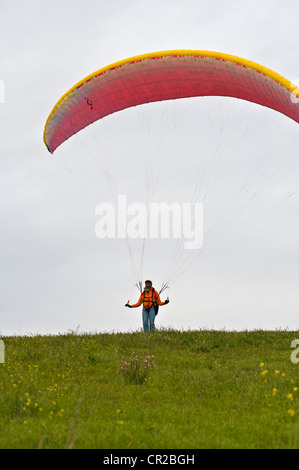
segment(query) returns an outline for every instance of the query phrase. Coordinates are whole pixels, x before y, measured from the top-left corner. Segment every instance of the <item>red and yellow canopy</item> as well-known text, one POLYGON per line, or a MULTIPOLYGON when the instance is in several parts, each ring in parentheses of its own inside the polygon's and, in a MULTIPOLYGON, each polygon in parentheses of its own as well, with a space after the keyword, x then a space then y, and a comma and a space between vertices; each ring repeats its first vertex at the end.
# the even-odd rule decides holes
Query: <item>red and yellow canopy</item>
POLYGON ((92 123, 108 115, 127 108, 146 103, 190 97, 205 96, 224 96, 242 99, 273 109, 285 115, 299 123, 299 89, 289 81, 276 73, 256 63, 230 55, 216 52, 191 50, 173 50, 146 54, 126 59, 100 69, 82 80, 65 93, 54 107, 47 120, 44 131, 44 141, 49 151, 53 153, 57 147, 73 135, 92 123))

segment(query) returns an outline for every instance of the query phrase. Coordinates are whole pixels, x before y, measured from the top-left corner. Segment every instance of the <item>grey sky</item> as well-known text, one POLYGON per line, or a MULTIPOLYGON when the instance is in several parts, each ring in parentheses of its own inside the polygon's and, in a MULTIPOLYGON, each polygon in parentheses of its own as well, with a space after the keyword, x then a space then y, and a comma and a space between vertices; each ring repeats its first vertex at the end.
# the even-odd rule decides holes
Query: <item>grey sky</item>
MULTIPOLYGON (((163 0, 140 1, 64 0, 0 0, 0 79, 5 83, 5 103, 0 103, 0 122, 1 130, 0 153, 1 188, 0 195, 0 334, 55 333, 79 327, 85 331, 125 331, 141 327, 141 311, 123 308, 132 289, 131 268, 112 243, 99 241, 93 233, 96 219, 81 190, 64 165, 64 160, 49 154, 42 139, 44 125, 50 111, 61 95, 82 78, 103 66, 124 58, 147 52, 175 49, 202 49, 230 53, 262 64, 291 80, 299 79, 298 45, 299 41, 298 14, 298 0, 229 1, 163 0)), ((214 251, 192 267, 170 290, 170 305, 161 308, 157 321, 158 326, 181 328, 298 328, 299 281, 298 220, 298 192, 265 219, 259 220, 221 249, 214 251)), ((193 165, 197 165, 195 146, 198 126, 198 102, 190 105, 190 115, 182 124, 182 139, 189 135, 188 145, 175 139, 171 151, 175 162, 172 183, 169 178, 170 165, 167 161, 160 176, 159 195, 188 194, 193 165), (186 152, 191 160, 180 170, 181 157, 186 152), (187 178, 175 179, 183 171, 187 178)), ((287 145, 289 155, 298 150, 298 130, 291 121, 268 111, 256 111, 254 105, 246 104, 235 109, 257 118, 256 133, 262 124, 268 137, 276 125, 278 130, 272 144, 283 152, 287 145)), ((133 166, 139 159, 129 143, 137 138, 134 126, 139 119, 128 111, 125 124, 120 115, 115 118, 113 132, 118 132, 113 159, 120 154, 123 142, 124 155, 133 166)), ((162 243, 152 255, 155 263, 145 266, 144 276, 155 279, 167 266, 166 249, 162 243), (154 274, 156 260, 160 267, 154 274)), ((114 161, 121 189, 134 196, 134 175, 123 157, 122 163, 114 161)), ((296 181, 290 171, 285 178, 285 193, 293 189, 296 181)), ((249 135, 244 152, 250 172, 250 151, 252 144, 249 135)), ((107 187, 104 175, 100 182, 104 195, 107 187)), ((225 178, 227 184, 233 176, 231 168, 225 178)), ((139 293, 135 290, 131 300, 137 300, 139 293)), ((214 195, 221 198, 221 185, 214 195)), ((237 167, 241 174, 248 167, 237 167)), ((83 189, 90 189, 82 178, 83 189)), ((113 135, 108 124, 108 139, 113 135)), ((265 197, 273 197, 271 190, 265 197)))

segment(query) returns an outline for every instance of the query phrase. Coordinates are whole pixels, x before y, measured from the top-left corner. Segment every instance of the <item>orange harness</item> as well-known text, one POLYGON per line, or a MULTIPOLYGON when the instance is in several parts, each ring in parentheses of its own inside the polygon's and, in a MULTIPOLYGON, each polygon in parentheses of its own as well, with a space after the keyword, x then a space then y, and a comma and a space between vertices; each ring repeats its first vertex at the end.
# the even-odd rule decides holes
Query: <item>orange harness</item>
POLYGON ((148 294, 151 292, 151 296, 145 297, 145 291, 142 292, 141 296, 144 307, 148 312, 153 306, 155 309, 156 316, 158 312, 157 298, 157 294, 154 288, 152 288, 150 292, 148 294), (148 304, 146 308, 145 303, 147 303, 148 304))

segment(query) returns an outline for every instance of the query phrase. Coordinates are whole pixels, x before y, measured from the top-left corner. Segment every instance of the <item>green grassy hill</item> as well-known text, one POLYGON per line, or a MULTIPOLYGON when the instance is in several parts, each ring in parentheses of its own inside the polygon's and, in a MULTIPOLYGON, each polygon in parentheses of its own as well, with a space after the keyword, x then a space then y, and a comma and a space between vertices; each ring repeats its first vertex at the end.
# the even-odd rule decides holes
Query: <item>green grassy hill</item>
POLYGON ((246 331, 242 332, 161 330, 151 334, 141 332, 108 334, 70 334, 51 336, 4 337, 6 364, 0 364, 0 448, 94 448, 117 449, 189 449, 212 448, 299 448, 299 365, 291 361, 291 342, 299 336, 299 332, 279 331, 246 331))

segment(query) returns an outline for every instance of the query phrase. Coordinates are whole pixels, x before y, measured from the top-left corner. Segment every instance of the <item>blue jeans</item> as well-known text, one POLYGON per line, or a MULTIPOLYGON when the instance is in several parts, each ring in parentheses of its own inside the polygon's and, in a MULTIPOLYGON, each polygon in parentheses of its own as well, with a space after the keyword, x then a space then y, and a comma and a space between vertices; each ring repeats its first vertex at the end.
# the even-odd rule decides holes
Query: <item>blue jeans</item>
POLYGON ((155 311, 154 307, 151 307, 149 311, 148 311, 143 307, 142 313, 143 327, 144 332, 153 331, 155 331, 155 311))

